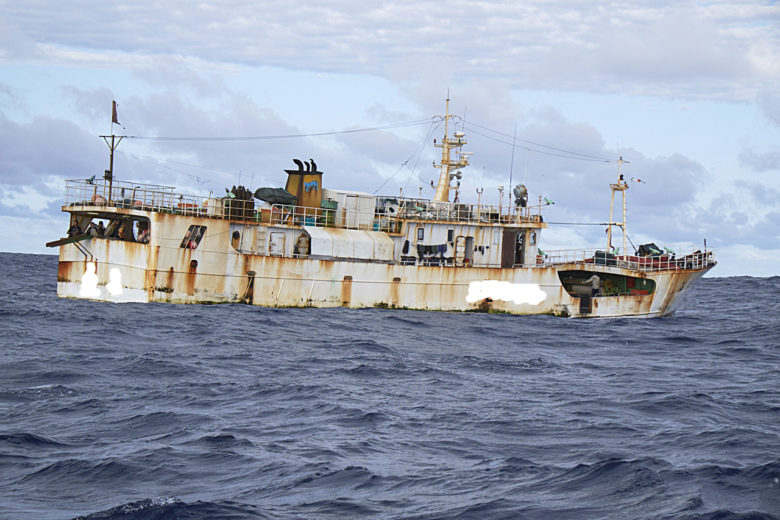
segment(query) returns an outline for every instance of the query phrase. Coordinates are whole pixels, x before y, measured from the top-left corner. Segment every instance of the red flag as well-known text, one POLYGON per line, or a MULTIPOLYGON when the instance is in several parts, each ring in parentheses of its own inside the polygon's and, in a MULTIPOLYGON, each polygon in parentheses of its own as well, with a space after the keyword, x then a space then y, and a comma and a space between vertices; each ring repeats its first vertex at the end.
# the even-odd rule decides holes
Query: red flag
POLYGON ((116 124, 120 124, 118 120, 117 111, 116 107, 117 107, 116 101, 112 101, 112 123, 116 124))

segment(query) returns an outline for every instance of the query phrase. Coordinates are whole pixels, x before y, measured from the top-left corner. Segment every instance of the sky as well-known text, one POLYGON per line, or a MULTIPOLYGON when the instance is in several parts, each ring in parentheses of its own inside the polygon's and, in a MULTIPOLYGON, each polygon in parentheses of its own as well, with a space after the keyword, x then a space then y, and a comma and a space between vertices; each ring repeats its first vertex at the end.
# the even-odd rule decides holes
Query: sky
POLYGON ((188 195, 222 194, 233 185, 281 187, 294 158, 315 158, 327 187, 381 194, 432 197, 439 151, 432 143, 443 136, 441 121, 448 95, 456 129, 465 133, 472 164, 463 171, 460 201, 498 204, 502 185, 504 205, 514 184, 525 183, 532 202, 544 197, 556 203, 542 208, 548 227, 539 240, 543 250, 604 248, 610 201, 609 184, 617 180, 618 156, 628 162, 620 168, 631 186, 627 192, 628 237, 634 245, 651 242, 677 250, 690 247, 714 249, 718 264, 711 276, 780 276, 780 8, 775 1, 621 2, 560 0, 426 1, 305 0, 276 2, 139 0, 128 3, 97 1, 0 0, 0 247, 2 251, 57 254, 44 244, 64 235, 69 223, 62 209, 65 179, 84 179, 108 169, 108 148, 99 135, 127 135, 116 151, 115 179, 175 186, 188 195), (117 101, 119 125, 111 125, 112 100, 117 101))

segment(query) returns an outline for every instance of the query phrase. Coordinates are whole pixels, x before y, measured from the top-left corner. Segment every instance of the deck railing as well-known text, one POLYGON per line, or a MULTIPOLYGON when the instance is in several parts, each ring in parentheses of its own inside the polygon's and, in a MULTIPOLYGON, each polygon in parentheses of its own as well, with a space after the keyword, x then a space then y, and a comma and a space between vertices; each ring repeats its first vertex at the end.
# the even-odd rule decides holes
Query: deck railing
POLYGON ((261 215, 261 220, 276 225, 307 225, 321 227, 333 227, 391 232, 400 232, 401 221, 411 220, 482 224, 499 224, 542 223, 540 212, 533 213, 533 208, 508 208, 504 206, 462 204, 413 199, 394 200, 394 204, 387 204, 381 198, 370 212, 344 207, 334 209, 305 207, 290 205, 274 204, 270 210, 260 210, 269 214, 267 216, 261 215))
POLYGON ((715 260, 713 251, 702 251, 689 246, 685 248, 678 248, 681 253, 670 253, 650 256, 616 255, 596 250, 568 250, 546 251, 539 255, 537 259, 537 265, 546 266, 552 266, 564 264, 574 264, 611 266, 648 272, 673 270, 700 269, 713 265, 715 260))
POLYGON ((471 204, 466 204, 454 202, 440 202, 423 199, 378 197, 378 203, 377 214, 393 217, 397 216, 404 219, 503 224, 538 222, 542 222, 541 212, 542 204, 523 207, 516 207, 511 205, 471 204))
POLYGON ((208 202, 213 199, 176 193, 175 187, 158 185, 133 183, 114 181, 111 186, 103 179, 95 180, 66 180, 65 206, 101 207, 105 206, 161 212, 198 215, 203 213, 205 217, 209 210, 208 202))
MULTIPOLYGON (((402 220, 439 221, 461 223, 510 225, 524 223, 542 223, 541 205, 515 208, 503 205, 464 204, 395 197, 376 197, 373 211, 360 211, 350 208, 316 208, 277 204, 255 210, 254 201, 179 194, 170 186, 113 181, 111 188, 105 179, 66 180, 65 206, 92 209, 104 207, 113 207, 211 218, 261 222, 276 225, 311 226, 382 231, 391 233, 400 232, 402 220)), ((714 253, 686 247, 683 253, 648 256, 615 255, 596 250, 561 250, 540 252, 535 263, 524 267, 539 267, 572 264, 612 266, 650 272, 658 271, 706 268, 714 264, 714 253)))
POLYGON ((265 222, 277 225, 306 225, 395 232, 400 230, 400 220, 422 220, 482 224, 499 224, 542 223, 541 205, 522 207, 482 204, 465 204, 396 197, 376 197, 372 208, 361 211, 356 208, 338 207, 334 209, 275 204, 271 208, 255 206, 254 200, 245 200, 187 195, 179 193, 171 186, 115 181, 111 185, 104 179, 66 180, 65 206, 113 207, 187 215, 210 218, 265 222))

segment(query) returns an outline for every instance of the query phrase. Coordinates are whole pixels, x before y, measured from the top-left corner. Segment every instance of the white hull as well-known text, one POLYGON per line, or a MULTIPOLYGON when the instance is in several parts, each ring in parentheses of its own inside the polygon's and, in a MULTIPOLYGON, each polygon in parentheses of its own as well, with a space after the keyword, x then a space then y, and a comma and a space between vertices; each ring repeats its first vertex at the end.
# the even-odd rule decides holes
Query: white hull
POLYGON ((398 265, 389 263, 293 258, 237 253, 228 247, 221 251, 195 250, 102 239, 91 239, 81 242, 91 258, 71 244, 61 245, 58 279, 58 296, 120 302, 218 303, 242 302, 271 307, 378 307, 454 311, 487 311, 517 314, 550 314, 575 317, 662 316, 673 312, 690 283, 704 274, 708 269, 684 269, 643 273, 614 266, 588 265, 588 272, 646 278, 656 282, 652 294, 588 297, 574 297, 563 287, 558 272, 584 268, 581 263, 512 268, 398 265), (96 283, 86 291, 83 280, 90 261, 96 265, 96 283), (120 290, 110 288, 112 270, 119 273, 120 290))

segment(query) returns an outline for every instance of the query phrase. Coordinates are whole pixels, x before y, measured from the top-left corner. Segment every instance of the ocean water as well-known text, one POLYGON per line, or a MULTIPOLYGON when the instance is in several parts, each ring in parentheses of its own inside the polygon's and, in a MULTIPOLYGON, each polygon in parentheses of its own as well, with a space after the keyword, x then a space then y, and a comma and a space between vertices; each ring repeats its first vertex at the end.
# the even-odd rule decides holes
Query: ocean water
POLYGON ((0 518, 9 519, 501 519, 779 519, 780 508, 780 278, 707 278, 696 284, 674 316, 661 319, 588 320, 375 309, 271 309, 241 305, 111 304, 56 298, 57 257, 0 253, 0 518))

